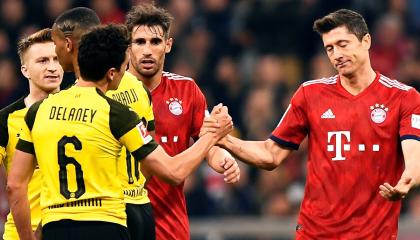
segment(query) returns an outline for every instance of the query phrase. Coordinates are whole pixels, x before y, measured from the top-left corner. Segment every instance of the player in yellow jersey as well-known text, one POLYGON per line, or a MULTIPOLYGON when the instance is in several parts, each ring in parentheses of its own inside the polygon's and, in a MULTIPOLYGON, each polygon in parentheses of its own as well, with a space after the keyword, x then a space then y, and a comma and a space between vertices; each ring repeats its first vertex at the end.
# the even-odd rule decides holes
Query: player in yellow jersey
MULTIPOLYGON (((130 234, 132 240, 139 240, 146 239, 151 240, 155 239, 155 223, 151 204, 144 186, 146 179, 140 170, 141 164, 128 154, 126 149, 123 149, 120 157, 119 166, 120 178, 122 182, 126 205, 127 223, 130 234)), ((77 47, 79 44, 81 36, 94 26, 99 24, 99 20, 95 12, 87 8, 79 7, 64 12, 56 19, 53 28, 53 37, 57 46, 56 50, 60 60, 66 70, 75 72, 78 77, 80 74, 77 62, 77 47)), ((152 136, 154 136, 154 119, 150 93, 144 85, 135 76, 128 72, 126 72, 123 77, 120 84, 116 90, 107 92, 106 95, 124 104, 129 106, 138 114, 143 117, 144 123, 147 123, 147 129, 152 136)), ((217 158, 211 162, 213 167, 230 173, 226 179, 236 179, 239 174, 238 166, 233 159, 228 159, 221 163, 222 167, 219 166, 219 162, 217 158)), ((186 175, 181 178, 185 179, 186 175)))
POLYGON ((139 116, 128 107, 104 95, 107 90, 116 90, 125 71, 128 61, 127 49, 130 41, 127 29, 121 26, 109 25, 104 27, 99 27, 84 35, 80 43, 78 57, 80 75, 77 83, 73 86, 31 106, 25 117, 25 123, 16 150, 8 178, 7 191, 11 209, 21 239, 35 239, 30 223, 30 214, 28 200, 26 193, 29 179, 33 172, 37 160, 42 175, 41 198, 43 239, 76 239, 80 240, 103 239, 129 239, 127 231, 124 198, 119 179, 117 163, 122 146, 126 147, 137 160, 145 164, 162 178, 169 182, 179 181, 180 177, 190 173, 196 168, 213 145, 232 130, 232 123, 225 106, 220 110, 222 114, 218 115, 218 121, 221 126, 216 132, 203 135, 191 148, 173 157, 168 156, 161 147, 157 145, 147 131, 139 116))
MULTIPOLYGON (((29 94, 19 99, 10 105, 0 111, 0 164, 2 160, 7 172, 10 170, 11 162, 20 133, 20 130, 24 124, 24 117, 28 108, 35 102, 45 98, 50 94, 58 91, 63 75, 63 70, 58 62, 51 36, 51 29, 43 29, 27 37, 21 39, 18 43, 18 54, 20 58, 22 74, 29 80, 29 94)), ((32 230, 35 231, 41 220, 41 210, 39 202, 40 195, 41 177, 39 169, 36 169, 30 181, 28 189, 28 196, 30 204, 32 230)), ((3 240, 17 240, 19 239, 13 219, 12 215, 9 213, 4 229, 3 240)))

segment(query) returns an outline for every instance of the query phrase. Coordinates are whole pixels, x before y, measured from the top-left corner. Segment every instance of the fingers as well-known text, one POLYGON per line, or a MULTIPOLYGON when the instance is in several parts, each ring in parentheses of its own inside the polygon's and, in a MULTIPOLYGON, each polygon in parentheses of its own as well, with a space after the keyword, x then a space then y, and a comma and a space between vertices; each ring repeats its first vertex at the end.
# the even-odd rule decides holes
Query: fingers
POLYGON ((230 184, 238 182, 240 178, 240 170, 239 166, 236 161, 232 158, 227 158, 223 167, 223 168, 227 170, 223 173, 224 175, 224 180, 226 183, 230 183, 230 184))
POLYGON ((213 115, 220 113, 222 110, 223 105, 220 103, 214 107, 213 108, 210 114, 211 116, 215 116, 213 115))
POLYGON ((403 179, 398 182, 398 184, 394 187, 392 187, 389 183, 385 183, 379 186, 380 191, 379 192, 380 195, 386 199, 392 201, 396 201, 405 198, 410 188, 409 184, 410 182, 411 181, 406 181, 403 179))

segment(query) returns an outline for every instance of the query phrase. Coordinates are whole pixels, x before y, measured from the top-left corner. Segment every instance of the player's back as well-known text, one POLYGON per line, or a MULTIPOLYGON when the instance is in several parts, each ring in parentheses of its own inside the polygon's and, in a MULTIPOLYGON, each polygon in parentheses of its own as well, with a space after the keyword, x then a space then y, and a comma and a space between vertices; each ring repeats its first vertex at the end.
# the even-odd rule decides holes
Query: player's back
POLYGON ((126 226, 125 210, 120 182, 114 180, 118 178, 117 159, 121 150, 121 145, 118 140, 121 129, 121 125, 128 124, 116 118, 121 108, 127 107, 107 97, 94 87, 81 87, 73 86, 54 95, 31 107, 25 119, 31 133, 34 148, 43 177, 41 197, 42 217, 42 224, 63 219, 69 219, 83 221, 105 221, 120 224, 126 226))
MULTIPOLYGON (((24 123, 24 117, 28 109, 25 105, 24 100, 24 96, 13 103, 1 110, 0 111, 0 156, 1 154, 0 163, 2 159, 7 173, 8 173, 10 169, 15 149, 16 144, 19 138, 21 128, 24 123)), ((40 199, 41 176, 40 173, 39 168, 36 168, 28 185, 28 197, 30 204, 32 229, 35 231, 41 220, 40 199)), ((5 224, 4 235, 3 237, 5 240, 18 239, 18 236, 15 224, 11 213, 9 213, 7 217, 7 221, 5 224)))
MULTIPOLYGON (((151 98, 150 94, 141 81, 140 81, 132 74, 126 71, 117 89, 108 91, 106 92, 106 96, 110 97, 115 100, 123 104, 128 106, 135 111, 138 115, 143 117, 144 124, 146 125, 148 131, 154 131, 154 119, 151 98)), ((140 162, 135 160, 126 149, 124 146, 120 157, 119 166, 118 164, 120 177, 124 190, 125 202, 135 204, 144 204, 150 202, 150 201, 147 195, 147 191, 144 187, 146 180, 140 170, 141 166, 140 162)))

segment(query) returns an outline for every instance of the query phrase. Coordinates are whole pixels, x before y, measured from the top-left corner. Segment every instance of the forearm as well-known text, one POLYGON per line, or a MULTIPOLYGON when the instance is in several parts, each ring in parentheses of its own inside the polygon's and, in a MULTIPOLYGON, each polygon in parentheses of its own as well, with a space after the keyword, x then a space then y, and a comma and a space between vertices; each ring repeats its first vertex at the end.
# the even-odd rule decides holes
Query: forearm
POLYGON ((208 164, 212 169, 219 173, 223 173, 225 170, 221 165, 220 167, 220 162, 223 162, 223 160, 226 156, 227 155, 231 156, 230 155, 226 150, 217 146, 213 146, 208 153, 206 157, 208 164))
POLYGON ((412 178, 413 187, 419 187, 420 185, 420 162, 418 159, 414 159, 414 158, 412 159, 405 159, 405 169, 403 174, 412 178))
POLYGON ((31 225, 31 220, 29 203, 27 195, 27 190, 24 186, 20 187, 16 187, 7 185, 7 190, 8 198, 11 211, 19 236, 21 240, 30 240, 35 239, 34 236, 31 225))
POLYGON ((177 182, 182 182, 199 166, 201 162, 205 157, 216 142, 218 140, 211 134, 205 134, 189 148, 181 153, 175 156, 171 159, 171 163, 169 164, 170 168, 169 169, 172 173, 177 182))
MULTIPOLYGON (((285 157, 287 157, 289 150, 281 151, 277 149, 273 149, 269 142, 265 141, 246 141, 227 135, 225 139, 222 142, 222 147, 229 151, 233 155, 241 161, 256 167, 268 170, 272 170, 278 166, 285 157)), ((275 148, 279 148, 277 145, 275 148)))

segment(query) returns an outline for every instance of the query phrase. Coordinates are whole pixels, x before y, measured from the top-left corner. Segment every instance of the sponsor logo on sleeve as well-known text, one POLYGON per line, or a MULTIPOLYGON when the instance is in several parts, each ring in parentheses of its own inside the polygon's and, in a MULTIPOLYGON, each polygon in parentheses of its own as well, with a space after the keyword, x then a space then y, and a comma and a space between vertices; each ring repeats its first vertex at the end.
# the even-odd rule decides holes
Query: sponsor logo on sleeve
POLYGON ((137 130, 138 129, 144 140, 144 144, 145 144, 149 143, 152 139, 152 136, 148 133, 147 129, 143 123, 141 121, 140 123, 136 125, 137 130))
POLYGON ((420 129, 420 115, 414 114, 412 114, 411 123, 411 125, 413 128, 420 129))

